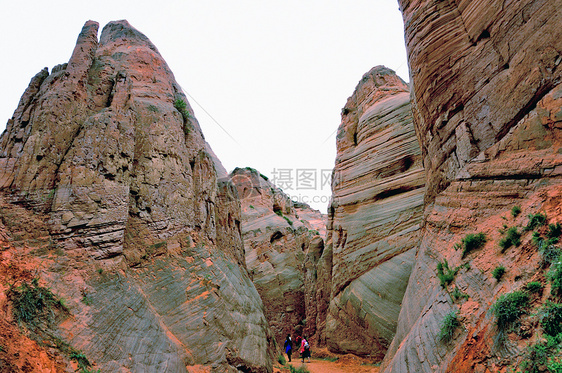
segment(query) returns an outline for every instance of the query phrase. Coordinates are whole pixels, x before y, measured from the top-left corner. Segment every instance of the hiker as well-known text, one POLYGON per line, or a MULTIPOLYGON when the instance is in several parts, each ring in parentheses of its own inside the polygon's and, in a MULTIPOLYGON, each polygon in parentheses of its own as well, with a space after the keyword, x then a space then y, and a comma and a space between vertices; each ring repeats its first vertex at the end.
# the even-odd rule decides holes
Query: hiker
POLYGON ((308 341, 307 341, 305 336, 304 335, 301 342, 301 346, 299 351, 301 354, 302 361, 304 364, 304 359, 307 358, 307 361, 310 362, 310 355, 311 357, 310 351, 310 347, 308 341))
POLYGON ((284 343, 284 345, 285 353, 286 353, 288 357, 288 361, 291 362, 292 348, 293 345, 292 342, 290 335, 288 334, 284 343))

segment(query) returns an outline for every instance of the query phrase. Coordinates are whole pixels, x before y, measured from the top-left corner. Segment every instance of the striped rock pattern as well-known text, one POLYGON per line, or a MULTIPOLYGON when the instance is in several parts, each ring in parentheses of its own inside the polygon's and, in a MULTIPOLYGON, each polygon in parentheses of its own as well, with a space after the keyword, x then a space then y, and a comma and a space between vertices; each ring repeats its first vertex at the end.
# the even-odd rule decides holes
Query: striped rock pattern
MULTIPOLYGON (((381 368, 384 372, 480 372, 508 370, 524 358, 527 345, 540 338, 540 328, 532 328, 530 333, 513 333, 506 344, 498 344, 497 331, 490 307, 500 295, 523 288, 528 281, 548 282, 530 232, 525 232, 529 214, 546 213, 549 223, 562 221, 562 150, 561 146, 562 110, 562 54, 562 15, 559 1, 447 1, 401 0, 413 89, 412 102, 414 121, 422 149, 427 176, 426 215, 423 237, 404 298, 396 335, 381 368), (483 232, 488 238, 484 247, 465 256, 455 248, 467 234, 483 232), (445 314, 456 311, 462 324, 450 341, 441 341, 438 336, 445 314), (444 289, 436 277, 436 266, 445 259, 452 268, 459 268, 453 282, 444 289), (521 244, 502 251, 498 244, 506 227, 515 227, 522 233, 521 244), (506 274, 498 283, 490 272, 500 264, 506 268, 506 274), (448 294, 455 289, 467 295, 456 300, 448 294), (521 207, 522 213, 514 218, 509 209, 517 205, 521 207)), ((546 300, 544 296, 534 304, 538 307, 546 300)), ((533 321, 523 318, 522 325, 533 321)))
POLYGON ((338 151, 332 184, 333 195, 329 215, 327 246, 331 248, 332 255, 331 282, 331 299, 326 321, 326 340, 329 348, 335 351, 382 357, 394 335, 402 298, 410 273, 418 241, 424 195, 424 174, 419 146, 415 135, 410 108, 408 87, 393 71, 378 65, 364 75, 342 112, 342 123, 339 128, 337 138, 338 151))
POLYGON ((255 372, 271 371, 274 342, 263 313, 263 304, 246 270, 240 226, 240 206, 236 189, 229 181, 218 181, 217 170, 221 172, 181 89, 156 47, 141 33, 124 21, 110 22, 97 40, 98 24, 88 20, 80 34, 69 64, 59 65, 49 74, 46 68, 33 78, 0 140, 0 187, 8 199, 48 217, 45 226, 52 244, 45 250, 41 280, 68 301, 73 318, 64 321, 57 332, 61 339, 83 352, 103 371, 120 372, 162 371, 187 372, 195 365, 219 372, 233 372, 239 369, 255 372), (52 250, 61 254, 51 262, 52 250), (183 99, 184 107, 176 103, 183 99))
POLYGON ((242 211, 242 233, 244 241, 246 264, 264 304, 266 317, 278 343, 282 345, 287 334, 295 335, 304 333, 311 336, 315 334, 316 316, 316 264, 324 248, 325 223, 326 216, 306 205, 291 201, 287 195, 255 170, 248 168, 237 168, 229 175, 240 196, 242 211))

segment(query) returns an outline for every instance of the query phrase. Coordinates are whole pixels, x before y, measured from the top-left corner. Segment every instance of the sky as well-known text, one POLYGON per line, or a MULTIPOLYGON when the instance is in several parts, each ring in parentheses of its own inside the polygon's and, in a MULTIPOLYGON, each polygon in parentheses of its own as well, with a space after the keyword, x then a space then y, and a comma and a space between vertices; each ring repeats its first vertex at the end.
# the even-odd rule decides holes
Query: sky
POLYGON ((405 81, 409 81, 401 14, 396 0, 211 0, 109 1, 51 0, 3 1, 0 19, 1 76, 0 103, 0 131, 4 130, 31 78, 44 67, 49 68, 69 60, 82 26, 89 19, 100 23, 100 31, 109 21, 125 19, 154 43, 188 96, 205 137, 229 173, 236 167, 253 167, 280 186, 294 201, 305 202, 325 214, 329 200, 330 192, 329 174, 334 165, 336 154, 335 135, 341 120, 341 110, 364 73, 377 65, 384 65, 396 71, 405 81))

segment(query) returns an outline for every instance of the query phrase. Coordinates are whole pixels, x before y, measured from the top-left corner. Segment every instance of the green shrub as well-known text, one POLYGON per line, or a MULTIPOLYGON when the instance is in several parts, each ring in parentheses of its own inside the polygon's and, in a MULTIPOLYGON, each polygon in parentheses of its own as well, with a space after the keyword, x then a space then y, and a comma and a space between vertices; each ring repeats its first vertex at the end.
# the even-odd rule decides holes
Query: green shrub
POLYGON ((520 239, 521 235, 518 231, 517 227, 512 227, 507 230, 506 235, 506 236, 501 239, 499 243, 499 244, 502 249, 501 251, 502 253, 507 249, 512 246, 519 246, 520 244, 520 239))
POLYGON ((543 372, 542 367, 546 366, 549 356, 549 350, 545 343, 537 343, 528 347, 526 352, 525 359, 521 364, 524 372, 533 373, 538 373, 543 372))
POLYGON ((53 311, 57 309, 68 312, 68 310, 63 301, 57 298, 49 289, 39 286, 37 279, 33 279, 31 283, 23 283, 20 287, 8 289, 8 296, 13 304, 13 311, 15 318, 20 324, 24 323, 30 326, 36 326, 40 321, 44 320, 48 322, 52 321, 53 315, 53 311))
POLYGON ((190 114, 188 110, 187 109, 187 103, 182 99, 181 98, 177 98, 174 102, 174 106, 181 114, 184 120, 184 121, 188 121, 190 116, 190 114))
POLYGON ((296 368, 291 365, 289 365, 289 367, 290 373, 309 373, 309 370, 305 367, 303 366, 296 368))
POLYGON ((560 260, 561 252, 560 248, 554 245, 555 244, 550 244, 547 240, 541 250, 539 250, 539 252, 543 260, 544 261, 548 263, 552 263, 556 262, 560 260))
POLYGON ((457 327, 461 325, 460 321, 458 319, 458 310, 453 310, 446 314, 441 324, 439 335, 439 339, 442 341, 447 341, 451 340, 457 327))
POLYGON ((526 284, 525 289, 528 292, 532 294, 535 293, 541 293, 543 289, 543 285, 539 282, 537 281, 533 281, 535 282, 530 282, 526 284))
POLYGON ((88 369, 91 365, 91 364, 85 355, 85 354, 80 351, 72 349, 72 350, 69 356, 71 360, 75 361, 78 365, 82 372, 88 372, 87 367, 88 369))
POLYGON ((538 213, 536 214, 532 214, 528 215, 529 221, 525 229, 526 231, 532 230, 545 224, 546 224, 546 220, 547 218, 545 214, 538 213))
POLYGON ((519 206, 513 206, 511 210, 511 214, 514 218, 518 216, 521 212, 521 207, 519 206))
POLYGON ((559 355, 560 349, 560 343, 562 339, 562 334, 555 337, 545 335, 546 341, 542 341, 528 347, 524 357, 524 360, 521 364, 522 371, 525 372, 536 373, 545 372, 545 366, 548 370, 548 372, 557 373, 562 373, 562 364, 558 360, 560 359, 559 355))
POLYGON ((551 361, 547 366, 548 371, 552 373, 562 373, 562 362, 551 361))
POLYGON ((556 295, 562 294, 562 263, 558 259, 552 266, 550 270, 547 274, 547 276, 551 282, 551 294, 556 295))
POLYGON ((533 232, 532 239, 533 244, 539 249, 540 249, 544 242, 544 239, 537 231, 533 232))
POLYGON ((474 250, 483 247, 486 242, 486 237, 484 233, 480 233, 476 234, 468 234, 462 239, 463 249, 462 257, 464 258, 467 254, 474 250))
POLYGON ((260 173, 261 178, 262 178, 266 181, 270 180, 269 179, 268 177, 260 173))
POLYGON ((562 304, 553 303, 548 300, 541 310, 541 325, 545 333, 551 336, 555 336, 562 332, 562 304))
POLYGON ((562 225, 559 223, 555 223, 557 224, 549 224, 548 229, 549 227, 549 231, 546 235, 550 238, 557 238, 561 235, 562 231, 562 225))
POLYGON ((502 295, 498 299, 492 306, 492 311, 496 318, 496 324, 501 331, 506 330, 513 322, 517 321, 524 312, 524 308, 528 307, 529 300, 529 296, 526 292, 518 291, 514 291, 514 292, 502 295))
POLYGON ((278 355, 278 360, 277 358, 278 362, 282 365, 285 365, 286 364, 286 360, 283 354, 279 354, 281 355, 278 355))
POLYGON ((459 288, 455 288, 451 293, 451 296, 454 302, 458 301, 460 299, 468 299, 469 297, 469 295, 465 293, 462 292, 459 288))
POLYGON ((444 259, 444 262, 438 262, 437 267, 437 275, 440 281, 441 287, 445 287, 453 281, 455 276, 459 269, 459 267, 452 269, 450 268, 446 259, 444 259))
POLYGON ((291 221, 288 217, 285 216, 282 216, 290 226, 294 226, 293 225, 292 219, 291 221))
POLYGON ((500 265, 501 266, 497 266, 492 272, 492 275, 498 282, 504 274, 506 270, 505 267, 500 265))
POLYGON ((545 240, 538 232, 533 232, 532 240, 533 244, 537 247, 543 261, 549 263, 557 262, 561 254, 561 250, 554 245, 558 242, 558 238, 554 237, 545 240))
POLYGON ((249 205, 249 208, 254 209, 256 208, 252 205, 249 205))

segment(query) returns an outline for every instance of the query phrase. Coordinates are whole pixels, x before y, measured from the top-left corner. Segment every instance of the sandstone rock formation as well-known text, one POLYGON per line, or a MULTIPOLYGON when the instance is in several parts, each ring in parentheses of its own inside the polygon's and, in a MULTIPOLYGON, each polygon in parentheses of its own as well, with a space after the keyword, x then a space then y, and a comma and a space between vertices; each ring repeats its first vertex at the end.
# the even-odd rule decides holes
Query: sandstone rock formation
MULTIPOLYGON (((540 327, 535 324, 531 333, 511 333, 506 344, 498 343, 498 332, 490 308, 499 295, 523 288, 528 281, 548 283, 535 246, 531 242, 531 231, 522 235, 521 244, 502 251, 498 244, 506 227, 515 227, 521 232, 528 221, 527 214, 546 213, 550 223, 561 221, 562 203, 562 88, 561 84, 562 38, 560 2, 527 0, 507 3, 499 1, 451 1, 401 0, 413 90, 412 99, 414 122, 421 143, 427 177, 426 216, 423 237, 403 301, 397 332, 383 364, 383 372, 482 372, 499 371, 523 359, 527 345, 538 338, 540 327), (462 325, 449 343, 439 340, 438 336, 445 314, 458 310, 462 325), (467 234, 485 232, 487 241, 484 247, 466 256, 454 248, 467 234), (459 269, 451 285, 443 288, 436 277, 436 265, 446 259, 452 268, 459 269), (506 268, 506 275, 499 283, 490 273, 499 263, 506 268), (469 299, 456 299, 448 294, 455 288, 469 299), (517 204, 523 212, 515 218, 508 212, 517 204)), ((535 303, 537 307, 545 301, 545 295, 535 303)))
POLYGON ((283 343, 287 334, 293 335, 302 333, 312 336, 316 331, 316 264, 324 248, 323 237, 325 233, 326 217, 309 206, 291 201, 286 194, 253 168, 236 168, 230 175, 240 197, 242 209, 242 234, 244 241, 246 264, 264 304, 266 317, 279 344, 283 343))
POLYGON ((233 372, 239 369, 250 372, 270 371, 274 342, 263 313, 263 305, 246 269, 240 227, 240 207, 236 190, 229 181, 218 181, 215 161, 183 92, 156 47, 141 33, 124 21, 112 22, 105 26, 98 43, 98 23, 88 20, 80 34, 70 61, 54 68, 50 74, 46 68, 33 78, 0 140, 0 187, 5 199, 25 207, 29 216, 40 216, 42 236, 28 239, 51 241, 36 253, 42 260, 39 279, 67 301, 72 315, 59 324, 55 335, 90 357, 102 371, 120 372, 161 371, 185 372, 201 365, 218 372, 233 372))
POLYGON ((424 173, 421 163, 421 154, 413 126, 407 85, 391 70, 379 65, 364 75, 342 111, 342 120, 337 137, 337 156, 332 185, 332 201, 329 213, 327 248, 322 259, 331 264, 331 297, 326 321, 325 336, 328 347, 333 351, 375 356, 381 359, 394 336, 400 307, 420 237, 419 232, 422 215, 424 195, 424 173))

